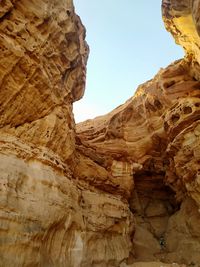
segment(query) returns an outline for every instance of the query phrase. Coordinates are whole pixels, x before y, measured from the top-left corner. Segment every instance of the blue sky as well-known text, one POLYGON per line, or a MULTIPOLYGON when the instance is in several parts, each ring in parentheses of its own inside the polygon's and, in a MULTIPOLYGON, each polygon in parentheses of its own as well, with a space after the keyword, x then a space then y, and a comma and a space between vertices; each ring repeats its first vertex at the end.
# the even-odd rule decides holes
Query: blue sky
POLYGON ((74 110, 75 118, 77 122, 107 113, 124 102, 133 95, 138 85, 152 78, 158 71, 161 67, 165 67, 176 59, 183 57, 183 52, 182 48, 176 45, 174 40, 164 27, 161 16, 161 0, 155 0, 151 1, 143 0, 138 1, 130 0, 74 0, 76 12, 81 18, 83 23, 86 27, 87 33, 86 39, 90 47, 90 53, 87 68, 87 79, 85 95, 82 99, 74 104, 74 110))

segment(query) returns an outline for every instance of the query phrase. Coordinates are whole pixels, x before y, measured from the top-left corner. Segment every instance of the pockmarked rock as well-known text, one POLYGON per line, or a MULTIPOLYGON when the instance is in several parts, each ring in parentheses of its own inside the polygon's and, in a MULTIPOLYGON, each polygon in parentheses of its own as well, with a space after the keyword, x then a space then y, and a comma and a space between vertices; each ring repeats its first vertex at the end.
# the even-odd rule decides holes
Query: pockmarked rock
MULTIPOLYGON (((98 265, 102 266, 111 261, 117 266, 124 258, 128 258, 131 245, 130 237, 134 227, 132 214, 126 201, 100 189, 81 179, 84 173, 76 176, 78 157, 76 150, 76 141, 75 124, 72 109, 73 102, 81 98, 85 90, 86 64, 89 50, 85 40, 85 30, 79 18, 75 13, 72 1, 45 1, 41 0, 33 1, 22 0, 18 1, 11 1, 7 0, 0 3, 0 137, 0 188, 1 192, 0 201, 0 266, 60 266, 73 267, 98 265)), ((83 160, 82 165, 87 166, 91 173, 97 172, 83 160)), ((102 174, 98 172, 96 180, 102 174)))
POLYGON ((182 46, 186 53, 185 57, 160 70, 154 78, 139 86, 134 96, 108 114, 75 125, 73 113, 73 102, 78 100, 84 95, 86 75, 86 67, 89 49, 85 39, 85 29, 75 12, 72 0, 6 0, 0 2, 0 191, 0 266, 4 267, 30 266, 53 267, 165 267, 200 266, 200 177, 200 79, 199 36, 200 0, 162 0, 163 19, 166 27, 172 34, 176 42, 182 46))

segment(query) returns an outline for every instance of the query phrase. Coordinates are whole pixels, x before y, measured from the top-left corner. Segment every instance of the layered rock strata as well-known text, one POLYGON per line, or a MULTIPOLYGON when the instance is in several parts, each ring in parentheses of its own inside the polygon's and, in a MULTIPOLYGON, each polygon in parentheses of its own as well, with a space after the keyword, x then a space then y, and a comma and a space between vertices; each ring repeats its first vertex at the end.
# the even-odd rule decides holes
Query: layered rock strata
MULTIPOLYGON (((87 181, 82 181, 80 176, 76 176, 76 166, 79 158, 75 153, 75 127, 71 104, 84 94, 86 64, 88 53, 88 47, 84 40, 85 36, 85 31, 79 18, 75 15, 72 1, 45 1, 41 0, 33 1, 22 0, 18 1, 11 1, 7 0, 0 3, 0 47, 1 51, 0 70, 0 179, 1 186, 0 209, 0 266, 68 266, 103 266, 107 264, 111 266, 117 266, 124 258, 128 258, 131 245, 130 236, 133 230, 132 215, 126 201, 122 201, 120 195, 113 195, 108 190, 104 192, 87 181)), ((87 164, 83 159, 81 165, 87 164)), ((91 172, 96 171, 91 168, 91 172)))
POLYGON ((153 79, 140 86, 133 97, 107 115, 75 125, 72 109, 73 102, 81 98, 84 92, 88 47, 84 40, 85 30, 74 10, 72 0, 39 0, 35 1, 19 0, 6 0, 0 3, 0 175, 1 192, 0 203, 0 266, 83 267, 171 266, 199 266, 200 262, 199 165, 200 161, 199 144, 200 128, 199 124, 200 114, 199 25, 199 1, 187 1, 163 0, 163 17, 166 26, 186 51, 186 57, 159 71, 153 79))
POLYGON ((81 123, 77 125, 78 143, 78 150, 105 167, 113 180, 113 168, 117 169, 118 175, 115 180, 118 190, 124 190, 124 195, 129 201, 130 207, 134 215, 136 227, 132 240, 133 246, 133 261, 142 260, 146 261, 160 259, 166 262, 177 262, 191 266, 199 266, 200 262, 199 253, 199 246, 200 242, 198 224, 200 218, 198 210, 200 202, 199 195, 199 158, 198 153, 200 145, 198 136, 200 113, 200 102, 199 61, 198 56, 199 50, 198 19, 200 15, 197 1, 162 1, 163 16, 166 27, 173 35, 176 41, 183 46, 186 52, 186 57, 172 64, 165 69, 161 69, 154 79, 140 86, 133 97, 124 104, 107 115, 81 123), (133 180, 130 179, 130 175, 124 174, 124 169, 130 173, 131 168, 133 180), (127 182, 122 182, 122 177, 127 182), (118 170, 121 165, 121 171, 118 170))
POLYGON ((194 156, 193 150, 199 150, 196 138, 190 139, 190 135, 194 135, 193 128, 197 134, 198 119, 200 114, 199 95, 200 83, 190 75, 190 64, 185 60, 181 60, 160 71, 154 79, 140 86, 133 98, 107 115, 81 123, 77 127, 79 145, 78 149, 84 154, 95 160, 94 156, 114 178, 113 169, 117 161, 119 166, 116 170, 121 179, 115 179, 118 190, 125 190, 124 195, 129 200, 130 206, 136 220, 136 230, 132 240, 133 244, 133 257, 137 260, 154 260, 159 259, 171 262, 188 263, 200 263, 198 243, 200 242, 197 221, 199 220, 198 209, 194 201, 188 201, 187 210, 183 206, 178 212, 181 202, 185 203, 188 195, 198 202, 198 190, 196 186, 196 177, 189 174, 195 171, 198 165, 198 157, 194 156), (180 221, 184 220, 187 226, 187 216, 190 209, 198 213, 191 219, 197 222, 193 224, 193 234, 188 234, 191 230, 189 225, 184 229, 179 228, 179 224, 172 226, 180 215, 180 221), (125 170, 129 171, 131 165, 133 181, 125 188, 130 176, 123 175, 125 170), (181 238, 177 240, 176 236, 177 232, 181 232, 181 238), (183 149, 180 143, 176 140, 184 140, 183 149), (188 247, 192 248, 187 254, 188 247), (193 260, 190 254, 193 253, 193 260), (126 182, 122 182, 122 177, 126 182))

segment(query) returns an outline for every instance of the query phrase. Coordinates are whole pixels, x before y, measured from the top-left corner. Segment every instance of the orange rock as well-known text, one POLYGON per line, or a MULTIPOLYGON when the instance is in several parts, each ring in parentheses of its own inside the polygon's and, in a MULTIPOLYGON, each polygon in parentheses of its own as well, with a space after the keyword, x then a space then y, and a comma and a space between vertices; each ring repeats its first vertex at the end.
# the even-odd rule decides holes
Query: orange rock
POLYGON ((75 126, 72 109, 72 103, 81 98, 84 92, 87 59, 89 50, 85 40, 85 30, 76 14, 71 0, 34 1, 22 0, 6 0, 0 3, 0 146, 0 188, 1 192, 0 203, 0 266, 96 267, 157 266, 200 266, 200 231, 199 227, 200 185, 200 121, 199 16, 200 0, 163 0, 163 17, 166 27, 186 50, 186 57, 159 71, 153 79, 139 86, 134 96, 125 103, 108 114, 86 121, 75 126))

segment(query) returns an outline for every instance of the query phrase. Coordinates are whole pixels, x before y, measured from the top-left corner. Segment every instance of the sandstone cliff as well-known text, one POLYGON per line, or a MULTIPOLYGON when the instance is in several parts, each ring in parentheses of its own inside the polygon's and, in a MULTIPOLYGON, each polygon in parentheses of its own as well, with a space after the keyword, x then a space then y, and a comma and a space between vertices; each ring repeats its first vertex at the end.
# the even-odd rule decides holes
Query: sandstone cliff
MULTIPOLYGON (((133 228, 132 221, 132 214, 129 209, 128 204, 119 197, 103 191, 76 176, 75 169, 78 163, 78 158, 75 152, 75 127, 71 104, 84 94, 85 74, 85 69, 88 53, 88 47, 84 40, 85 32, 79 18, 75 15, 72 1, 60 0, 50 1, 29 1, 25 0, 15 1, 6 0, 0 2, 0 45, 1 51, 0 58, 0 153, 1 195, 0 201, 1 209, 0 232, 0 266, 74 266, 81 266, 102 265, 110 262, 115 266, 130 254, 130 236, 133 228)), ((91 165, 91 173, 95 171, 91 165)), ((87 164, 83 159, 82 164, 87 164)))
POLYGON ((186 57, 161 70, 152 80, 139 86, 135 95, 124 104, 104 116, 75 125, 72 109, 72 104, 83 96, 85 83, 86 65, 89 50, 85 40, 85 30, 74 10, 72 0, 5 0, 0 3, 0 171, 1 182, 0 213, 0 266, 93 267, 161 266, 157 261, 167 262, 163 266, 200 266, 200 192, 199 180, 200 162, 200 109, 199 30, 200 0, 186 1, 164 0, 162 5, 163 17, 166 27, 174 36, 176 41, 183 46, 186 52, 186 57), (138 263, 143 261, 151 263, 138 263))

